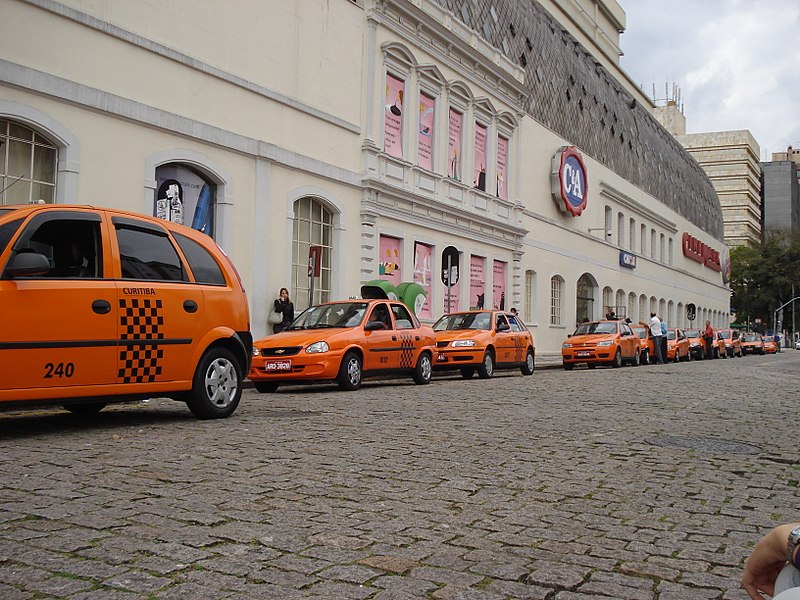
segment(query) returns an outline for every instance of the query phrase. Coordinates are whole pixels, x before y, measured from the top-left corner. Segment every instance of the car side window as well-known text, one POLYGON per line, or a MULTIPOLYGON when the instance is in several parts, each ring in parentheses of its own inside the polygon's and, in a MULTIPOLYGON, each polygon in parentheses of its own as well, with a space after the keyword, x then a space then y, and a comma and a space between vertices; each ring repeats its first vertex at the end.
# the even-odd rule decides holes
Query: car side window
POLYGON ((166 232, 161 233, 152 228, 145 227, 141 229, 126 225, 117 224, 116 228, 121 260, 122 278, 131 279, 170 281, 189 281, 182 263, 166 232))
POLYGON ((34 253, 44 255, 50 264, 50 272, 38 277, 53 278, 95 278, 102 277, 102 240, 100 232, 100 218, 95 215, 86 215, 85 219, 78 215, 65 218, 56 218, 32 219, 16 243, 14 249, 16 254, 23 253, 34 253))
POLYGON ((200 244, 194 240, 186 236, 179 234, 174 234, 175 239, 187 260, 190 268, 195 278, 198 283, 214 285, 226 285, 226 279, 220 267, 208 251, 200 244))
POLYGON ((414 320, 405 306, 397 304, 399 305, 392 305, 391 309, 395 319, 396 329, 411 329, 415 327, 414 320))
POLYGON ((386 304, 380 303, 374 306, 369 319, 370 322, 380 322, 384 325, 384 329, 392 329, 391 319, 388 308, 386 304))
POLYGON ((509 327, 508 331, 509 329, 510 331, 510 326, 505 316, 501 314, 496 315, 496 320, 495 329, 499 331, 501 325, 505 325, 509 327))
POLYGON ((520 332, 525 331, 524 326, 520 323, 518 319, 512 316, 507 316, 512 331, 516 332, 520 332))
POLYGON ((0 254, 2 254, 10 240, 12 239, 22 222, 22 218, 17 220, 12 221, 0 226, 0 254))

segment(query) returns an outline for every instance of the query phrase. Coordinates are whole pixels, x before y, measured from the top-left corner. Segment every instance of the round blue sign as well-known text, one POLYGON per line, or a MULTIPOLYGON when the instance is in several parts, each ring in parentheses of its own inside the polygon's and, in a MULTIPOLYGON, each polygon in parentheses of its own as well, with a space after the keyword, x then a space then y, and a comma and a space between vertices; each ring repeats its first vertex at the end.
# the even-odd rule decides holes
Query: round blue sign
POLYGON ((564 210, 574 216, 579 216, 587 206, 588 185, 585 166, 579 152, 573 146, 562 151, 559 173, 560 192, 564 210))

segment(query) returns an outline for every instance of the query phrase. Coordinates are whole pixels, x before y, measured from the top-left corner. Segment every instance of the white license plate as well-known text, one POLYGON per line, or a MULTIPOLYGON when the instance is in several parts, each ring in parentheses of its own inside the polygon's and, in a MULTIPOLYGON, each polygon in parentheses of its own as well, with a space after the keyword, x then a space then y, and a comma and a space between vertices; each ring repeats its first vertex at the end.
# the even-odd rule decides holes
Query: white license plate
POLYGON ((581 352, 577 352, 576 355, 578 357, 587 357, 591 356, 591 352, 585 351, 579 351, 581 352))
POLYGON ((280 361, 270 361, 265 364, 265 371, 269 372, 274 371, 290 371, 292 367, 291 360, 282 360, 280 361))

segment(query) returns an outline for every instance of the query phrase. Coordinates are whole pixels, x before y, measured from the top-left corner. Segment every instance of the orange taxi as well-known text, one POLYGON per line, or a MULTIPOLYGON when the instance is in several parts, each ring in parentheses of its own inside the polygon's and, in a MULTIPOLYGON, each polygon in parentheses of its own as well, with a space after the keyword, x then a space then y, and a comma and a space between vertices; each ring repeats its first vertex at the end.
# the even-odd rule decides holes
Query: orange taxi
POLYGON ((744 354, 765 354, 764 343, 762 336, 756 333, 747 333, 742 336, 741 344, 742 352, 744 354))
POLYGON ((721 335, 719 330, 714 330, 714 338, 712 342, 712 353, 714 359, 721 358, 727 358, 727 351, 725 343, 725 339, 721 335))
POLYGON ((336 382, 343 390, 354 390, 360 387, 365 377, 411 375, 416 384, 430 383, 435 345, 435 337, 431 327, 420 323, 415 315, 401 302, 383 299, 366 299, 331 302, 314 306, 303 311, 286 330, 254 342, 252 363, 248 377, 259 392, 268 393, 276 391, 280 385, 317 382, 336 382))
POLYGON ((742 357, 742 349, 741 345, 740 332, 735 329, 721 329, 719 332, 719 336, 724 340, 725 352, 728 357, 742 357))
POLYGON ((433 368, 437 371, 442 370, 459 370, 463 378, 471 378, 476 371, 480 378, 491 378, 496 369, 520 368, 523 375, 533 375, 535 360, 535 349, 532 335, 525 325, 513 314, 503 311, 478 310, 453 313, 442 316, 433 326, 436 339, 437 351, 433 368))
POLYGON ((689 361, 692 357, 690 351, 690 343, 681 329, 675 328, 669 328, 667 331, 667 355, 666 360, 669 361, 679 362, 684 360, 689 361))
POLYGON ((763 336, 764 354, 776 354, 778 351, 778 345, 773 336, 763 336))
POLYGON ((589 369, 599 364, 609 365, 616 368, 627 362, 635 366, 640 364, 641 349, 639 338, 625 322, 616 320, 604 320, 581 323, 562 345, 562 362, 564 370, 572 370, 576 364, 586 363, 589 369))
POLYGON ((642 322, 634 324, 630 324, 631 329, 640 340, 640 364, 647 365, 651 360, 655 360, 655 356, 654 341, 651 335, 650 325, 642 322))
POLYGON ((39 403, 60 404, 74 413, 95 413, 111 402, 164 396, 185 402, 192 413, 201 418, 228 417, 238 406, 250 361, 252 344, 247 298, 234 266, 210 236, 187 227, 142 214, 87 206, 49 205, 0 206, 0 399, 0 408, 24 407, 39 403))
POLYGON ((684 334, 689 343, 689 348, 690 358, 696 360, 704 359, 706 354, 705 343, 702 333, 699 329, 684 329, 684 334))

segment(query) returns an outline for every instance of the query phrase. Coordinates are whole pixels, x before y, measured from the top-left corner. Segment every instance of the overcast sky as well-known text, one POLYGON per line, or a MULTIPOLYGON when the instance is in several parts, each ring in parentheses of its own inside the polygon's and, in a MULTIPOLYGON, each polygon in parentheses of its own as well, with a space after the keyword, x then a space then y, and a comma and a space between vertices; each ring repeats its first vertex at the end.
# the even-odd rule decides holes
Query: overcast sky
POLYGON ((679 86, 687 124, 687 133, 748 129, 760 145, 761 159, 771 160, 771 152, 785 151, 788 145, 800 148, 800 0, 618 0, 627 16, 627 28, 621 39, 623 69, 652 97, 655 82, 657 99, 664 99, 666 82, 672 95, 673 83, 679 86))

